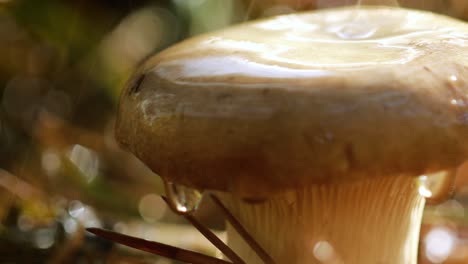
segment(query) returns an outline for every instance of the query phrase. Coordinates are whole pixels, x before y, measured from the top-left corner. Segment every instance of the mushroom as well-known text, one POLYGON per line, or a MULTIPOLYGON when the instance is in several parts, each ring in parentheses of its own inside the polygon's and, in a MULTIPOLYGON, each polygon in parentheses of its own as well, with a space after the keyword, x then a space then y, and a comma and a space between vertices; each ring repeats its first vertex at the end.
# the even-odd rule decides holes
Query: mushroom
MULTIPOLYGON (((115 135, 121 145, 135 154, 167 182, 167 193, 174 207, 182 213, 195 209, 200 198, 200 190, 213 192, 250 234, 277 263, 349 263, 372 264, 378 263, 405 264, 416 263, 420 224, 426 196, 431 195, 420 182, 435 174, 449 175, 468 157, 468 25, 451 18, 426 12, 397 8, 368 6, 359 8, 339 8, 274 17, 199 36, 182 42, 150 58, 134 75, 122 93, 115 135)), ((248 264, 262 262, 229 226, 228 244, 248 264)))
POLYGON ((468 1, 464 0, 448 0, 444 1, 436 0, 244 0, 246 8, 250 17, 267 16, 272 14, 287 13, 293 12, 295 10, 307 10, 317 8, 327 8, 348 5, 374 5, 397 6, 420 9, 446 14, 459 18, 468 19, 468 1))

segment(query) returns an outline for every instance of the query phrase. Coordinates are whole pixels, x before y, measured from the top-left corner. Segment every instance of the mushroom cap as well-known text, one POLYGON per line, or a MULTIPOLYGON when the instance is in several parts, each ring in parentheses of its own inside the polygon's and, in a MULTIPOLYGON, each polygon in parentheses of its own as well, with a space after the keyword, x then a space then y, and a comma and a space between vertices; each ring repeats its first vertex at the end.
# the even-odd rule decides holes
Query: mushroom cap
POLYGON ((426 12, 391 7, 361 7, 332 9, 280 16, 243 24, 186 40, 150 58, 134 75, 122 92, 116 129, 117 140, 167 181, 201 189, 230 191, 246 197, 256 197, 309 184, 337 182, 362 178, 401 175, 413 176, 453 168, 465 160, 468 154, 468 24, 447 17, 426 12))

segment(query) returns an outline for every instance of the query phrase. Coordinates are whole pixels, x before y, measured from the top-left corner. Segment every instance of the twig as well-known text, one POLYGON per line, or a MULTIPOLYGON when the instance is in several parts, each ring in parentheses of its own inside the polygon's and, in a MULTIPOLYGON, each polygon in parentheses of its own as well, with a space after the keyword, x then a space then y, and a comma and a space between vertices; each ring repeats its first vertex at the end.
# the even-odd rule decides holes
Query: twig
POLYGON ((227 220, 231 225, 237 232, 254 251, 263 262, 267 264, 275 264, 274 260, 270 257, 268 253, 257 243, 245 229, 229 211, 215 195, 211 194, 210 196, 217 206, 220 208, 227 220))
POLYGON ((195 252, 164 244, 156 242, 125 235, 110 231, 98 228, 87 228, 86 230, 98 236, 115 242, 121 244, 137 249, 175 260, 181 261, 194 264, 232 264, 232 263, 219 259, 205 255, 195 252))
MULTIPOLYGON (((189 214, 182 214, 182 216, 190 222, 202 235, 206 238, 218 249, 235 264, 245 264, 245 262, 230 248, 210 230, 199 222, 193 215, 189 214)), ((162 196, 161 197, 169 206, 169 202, 166 197, 162 196)))

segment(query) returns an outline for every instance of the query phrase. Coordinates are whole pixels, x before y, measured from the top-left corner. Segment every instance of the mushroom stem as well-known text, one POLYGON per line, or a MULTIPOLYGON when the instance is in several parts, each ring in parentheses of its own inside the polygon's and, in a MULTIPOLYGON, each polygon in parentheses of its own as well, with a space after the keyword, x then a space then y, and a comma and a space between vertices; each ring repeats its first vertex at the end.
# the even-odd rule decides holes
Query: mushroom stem
MULTIPOLYGON (((417 262, 417 251, 421 221, 425 200, 418 192, 418 185, 415 179, 406 176, 382 177, 354 182, 335 184, 318 184, 279 194, 274 196, 263 204, 249 204, 230 194, 220 194, 221 200, 252 236, 273 258, 278 263, 349 263, 372 264, 378 263, 413 264, 417 262)), ((228 230, 229 245, 248 263, 263 263, 231 226, 228 230)))

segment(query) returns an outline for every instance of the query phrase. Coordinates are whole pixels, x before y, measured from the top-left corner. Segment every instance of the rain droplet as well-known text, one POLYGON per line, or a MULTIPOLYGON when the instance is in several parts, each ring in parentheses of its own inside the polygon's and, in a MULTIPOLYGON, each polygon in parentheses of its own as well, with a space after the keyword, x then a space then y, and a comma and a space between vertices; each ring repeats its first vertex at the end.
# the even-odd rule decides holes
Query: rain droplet
POLYGON ((175 184, 171 182, 165 181, 165 185, 166 195, 171 206, 173 210, 180 214, 185 214, 193 212, 197 209, 202 199, 202 192, 198 190, 181 185, 175 184))

